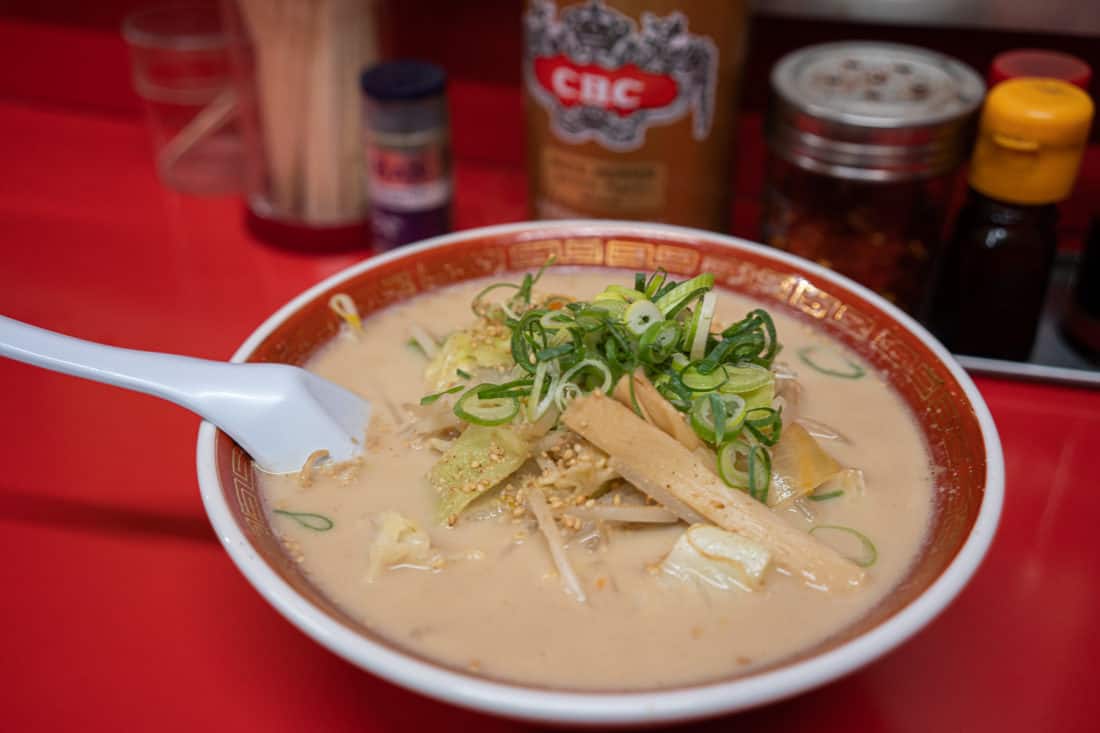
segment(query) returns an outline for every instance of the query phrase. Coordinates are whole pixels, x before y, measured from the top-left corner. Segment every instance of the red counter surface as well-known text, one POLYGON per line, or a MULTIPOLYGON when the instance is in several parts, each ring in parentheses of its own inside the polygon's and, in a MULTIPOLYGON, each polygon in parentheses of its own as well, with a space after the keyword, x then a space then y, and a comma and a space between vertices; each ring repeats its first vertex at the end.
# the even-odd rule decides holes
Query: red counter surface
MULTIPOLYGON (((0 568, 0 730, 233 730, 282 731, 526 730, 523 725, 466 712, 421 698, 365 674, 315 645, 273 611, 233 568, 204 519, 192 459, 198 418, 153 399, 0 360, 0 549, 5 560, 0 568)), ((1000 532, 984 565, 957 601, 925 631, 888 657, 838 682, 792 700, 690 729, 772 731, 1095 731, 1100 719, 1100 698, 1092 692, 1100 664, 1100 548, 1096 530, 1100 507, 1100 392, 986 379, 977 380, 1001 432, 1007 465, 1007 499, 1000 532)), ((157 183, 144 128, 137 119, 8 98, 0 107, 0 313, 45 327, 116 345, 224 359, 270 311, 297 292, 363 255, 315 255, 270 249, 244 233, 239 200, 189 198, 171 193, 157 183)), ((462 227, 524 218, 523 171, 513 165, 459 161, 457 223, 462 227)))

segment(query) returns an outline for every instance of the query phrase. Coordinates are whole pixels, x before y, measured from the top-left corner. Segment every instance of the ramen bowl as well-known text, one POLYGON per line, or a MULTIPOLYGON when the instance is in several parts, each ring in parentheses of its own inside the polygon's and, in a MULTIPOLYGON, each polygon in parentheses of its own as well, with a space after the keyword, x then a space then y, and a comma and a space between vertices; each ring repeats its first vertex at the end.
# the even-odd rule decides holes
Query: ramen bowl
POLYGON ((283 549, 264 511, 251 458, 228 437, 204 422, 198 437, 197 466, 203 500, 214 530, 247 580, 290 622, 327 649, 371 673, 429 697, 488 713, 546 723, 600 725, 638 725, 687 720, 733 712, 788 697, 834 680, 882 656, 919 631, 951 602, 973 575, 993 539, 1003 500, 1003 462, 996 428, 976 387, 943 347, 908 316, 872 292, 831 271, 773 249, 718 234, 668 226, 636 223, 575 221, 505 225, 452 234, 370 259, 331 277, 290 301, 257 329, 233 356, 234 361, 304 363, 339 332, 327 302, 335 292, 351 294, 363 316, 457 282, 539 267, 552 255, 562 265, 644 271, 662 268, 678 278, 713 272, 719 287, 754 298, 770 310, 797 318, 846 345, 876 369, 911 410, 938 470, 931 522, 924 545, 902 581, 867 613, 836 634, 787 658, 712 682, 641 692, 614 691, 585 692, 509 682, 432 660, 352 618, 315 588, 283 549))

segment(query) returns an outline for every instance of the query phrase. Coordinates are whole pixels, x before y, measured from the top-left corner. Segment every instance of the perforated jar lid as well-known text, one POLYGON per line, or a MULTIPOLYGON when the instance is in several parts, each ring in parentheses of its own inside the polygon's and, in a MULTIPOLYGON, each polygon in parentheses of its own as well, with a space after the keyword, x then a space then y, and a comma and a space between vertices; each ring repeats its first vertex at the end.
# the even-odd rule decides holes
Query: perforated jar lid
POLYGON ((838 42, 807 47, 781 58, 771 74, 772 96, 767 127, 769 144, 774 153, 805 169, 837 177, 873 181, 894 181, 933 176, 954 169, 967 153, 975 113, 984 96, 985 86, 980 76, 967 65, 944 55, 912 46, 874 42, 838 42))

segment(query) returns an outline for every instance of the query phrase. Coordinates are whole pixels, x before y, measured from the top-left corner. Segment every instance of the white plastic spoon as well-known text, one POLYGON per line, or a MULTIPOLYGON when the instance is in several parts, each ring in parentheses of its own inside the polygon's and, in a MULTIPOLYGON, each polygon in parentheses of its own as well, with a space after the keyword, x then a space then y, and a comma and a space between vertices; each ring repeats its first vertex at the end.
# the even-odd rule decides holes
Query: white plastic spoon
POLYGON ((247 451, 266 472, 287 473, 300 469, 312 452, 324 448, 335 461, 349 460, 360 453, 370 414, 370 404, 355 394, 299 367, 277 364, 234 364, 174 355, 112 347, 54 333, 0 315, 0 355, 55 371, 160 397, 184 407, 219 427, 247 451))

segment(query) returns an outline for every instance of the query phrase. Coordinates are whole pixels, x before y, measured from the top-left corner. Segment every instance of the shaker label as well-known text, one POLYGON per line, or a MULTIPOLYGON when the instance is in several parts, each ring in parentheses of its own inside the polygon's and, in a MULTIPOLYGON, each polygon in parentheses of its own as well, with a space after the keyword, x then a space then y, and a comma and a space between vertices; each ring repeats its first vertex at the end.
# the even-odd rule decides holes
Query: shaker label
POLYGON ((647 127, 675 122, 691 113, 693 139, 706 140, 713 122, 717 77, 718 49, 709 37, 688 33, 688 19, 679 11, 660 17, 653 13, 643 13, 640 28, 632 19, 596 0, 564 8, 559 14, 554 0, 538 0, 525 15, 525 82, 529 92, 548 112, 555 135, 570 143, 594 141, 613 151, 629 151, 643 146, 647 127))
POLYGON ((406 141, 401 135, 392 135, 366 140, 368 192, 371 202, 397 211, 419 211, 441 206, 451 198, 451 186, 444 142, 438 139, 425 140, 422 135, 410 135, 406 141))

